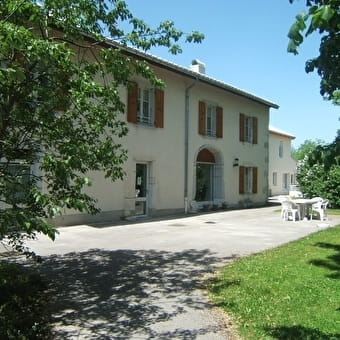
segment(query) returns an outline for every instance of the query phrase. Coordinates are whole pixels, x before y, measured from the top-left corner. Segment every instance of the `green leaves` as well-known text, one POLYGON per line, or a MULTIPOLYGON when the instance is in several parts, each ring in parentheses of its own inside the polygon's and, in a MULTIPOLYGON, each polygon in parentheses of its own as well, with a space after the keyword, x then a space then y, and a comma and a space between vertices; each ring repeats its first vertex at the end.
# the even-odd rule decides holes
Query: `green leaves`
POLYGON ((204 36, 196 31, 188 35, 176 28, 172 20, 163 21, 155 28, 149 27, 143 20, 133 17, 125 2, 121 0, 6 0, 0 7, 0 159, 5 165, 0 170, 0 197, 5 208, 0 211, 0 238, 9 237, 20 248, 24 236, 33 237, 36 232, 41 232, 54 239, 57 230, 46 220, 55 218, 68 208, 92 214, 97 214, 96 199, 87 193, 86 188, 91 185, 91 178, 94 171, 101 171, 105 177, 113 181, 124 178, 123 164, 127 159, 127 151, 119 140, 129 132, 125 118, 125 105, 120 95, 131 79, 138 75, 154 86, 164 85, 147 62, 128 56, 122 46, 131 45, 146 51, 155 46, 164 46, 172 53, 181 53, 180 40, 186 37, 186 42, 200 42, 204 36), (22 180, 5 170, 15 163, 19 163, 30 170, 24 185, 22 180), (108 35, 113 46, 107 47, 108 40, 103 38, 103 34, 108 35), (128 28, 125 33, 122 27, 128 28), (117 40, 123 44, 118 45, 117 40))
POLYGON ((326 144, 320 142, 314 143, 310 141, 306 141, 305 145, 308 149, 303 159, 298 164, 298 169, 297 178, 303 192, 307 194, 310 197, 322 197, 328 199, 333 207, 340 207, 340 188, 339 184, 340 172, 340 129, 334 141, 334 143, 326 144))
MULTIPOLYGON (((340 85, 340 58, 339 54, 340 34, 340 0, 328 0, 324 1, 318 0, 307 0, 306 5, 309 12, 297 15, 295 21, 292 25, 288 33, 289 41, 287 49, 290 53, 298 54, 298 48, 302 43, 304 38, 315 32, 322 34, 320 46, 320 56, 306 62, 306 72, 311 72, 316 70, 321 77, 320 90, 321 95, 325 97, 325 99, 332 100, 335 104, 339 104, 338 92, 340 85)), ((292 3, 294 0, 290 0, 292 3)))
POLYGON ((306 27, 305 20, 309 17, 304 14, 303 13, 296 16, 296 20, 291 27, 289 31, 288 36, 290 39, 288 47, 288 52, 290 52, 295 54, 299 53, 297 52, 297 48, 303 41, 303 37, 301 33, 306 27))
POLYGON ((194 31, 186 37, 186 41, 191 43, 192 42, 197 43, 201 43, 204 39, 205 38, 204 34, 198 31, 194 31))

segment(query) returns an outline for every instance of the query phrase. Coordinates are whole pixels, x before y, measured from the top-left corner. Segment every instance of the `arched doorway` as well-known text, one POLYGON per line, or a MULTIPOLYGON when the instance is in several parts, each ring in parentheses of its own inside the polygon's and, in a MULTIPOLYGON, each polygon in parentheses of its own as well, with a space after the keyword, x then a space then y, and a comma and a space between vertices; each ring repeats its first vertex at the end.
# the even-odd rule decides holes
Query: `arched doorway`
POLYGON ((196 182, 195 201, 200 202, 212 202, 217 199, 223 199, 223 179, 222 181, 223 173, 223 168, 221 160, 218 153, 211 150, 207 148, 202 148, 198 153, 196 159, 196 182))
POLYGON ((199 202, 202 201, 212 201, 214 196, 213 193, 213 175, 214 171, 215 159, 214 155, 207 149, 203 149, 197 154, 196 165, 196 191, 195 200, 199 202))

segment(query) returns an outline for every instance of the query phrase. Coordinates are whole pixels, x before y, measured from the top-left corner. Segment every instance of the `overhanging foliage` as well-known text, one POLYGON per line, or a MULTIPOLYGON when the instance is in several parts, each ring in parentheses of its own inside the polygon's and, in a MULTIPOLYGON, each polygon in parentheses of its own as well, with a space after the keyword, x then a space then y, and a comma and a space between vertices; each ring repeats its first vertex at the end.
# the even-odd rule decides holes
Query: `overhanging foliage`
POLYGON ((65 209, 73 209, 93 214, 98 212, 95 198, 87 194, 84 189, 91 184, 88 172, 99 170, 113 181, 124 178, 123 165, 127 158, 127 153, 120 140, 128 131, 124 115, 124 106, 118 91, 128 86, 130 79, 137 74, 149 80, 152 84, 162 86, 147 63, 124 54, 124 46, 128 44, 146 51, 153 46, 165 46, 173 53, 180 52, 179 40, 183 37, 189 42, 200 42, 203 36, 194 30, 190 35, 176 29, 172 21, 161 22, 158 28, 152 29, 141 20, 133 17, 124 1, 116 0, 6 0, 0 7, 0 189, 1 208, 0 213, 0 239, 7 238, 19 250, 23 250, 23 237, 34 237, 35 232, 41 232, 54 239, 56 231, 47 221, 61 213, 65 209), (104 34, 120 43, 107 46, 104 34), (129 23, 130 31, 124 32, 120 27, 124 21, 129 23))
MULTIPOLYGON (((288 51, 295 54, 298 54, 298 48, 302 43, 304 38, 317 31, 321 35, 321 39, 319 51, 319 56, 311 59, 306 62, 306 72, 311 72, 316 71, 321 78, 320 87, 320 93, 328 100, 332 100, 335 104, 340 105, 340 57, 339 53, 340 39, 340 0, 307 0, 306 4, 308 11, 297 15, 296 20, 291 27, 288 34, 289 39, 288 51)), ((288 0, 292 3, 295 0, 288 0)))

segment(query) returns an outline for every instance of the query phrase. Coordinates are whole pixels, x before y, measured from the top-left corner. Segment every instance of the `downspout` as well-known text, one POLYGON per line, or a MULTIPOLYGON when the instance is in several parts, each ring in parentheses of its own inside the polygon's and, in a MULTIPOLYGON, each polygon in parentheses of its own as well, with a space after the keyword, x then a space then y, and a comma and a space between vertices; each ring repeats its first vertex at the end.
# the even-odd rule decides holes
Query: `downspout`
POLYGON ((198 78, 196 77, 195 81, 185 89, 185 121, 184 142, 185 142, 184 149, 184 158, 185 156, 184 163, 184 204, 185 214, 187 214, 189 209, 188 194, 188 177, 189 147, 189 99, 190 101, 189 93, 191 89, 195 86, 198 81, 198 78))

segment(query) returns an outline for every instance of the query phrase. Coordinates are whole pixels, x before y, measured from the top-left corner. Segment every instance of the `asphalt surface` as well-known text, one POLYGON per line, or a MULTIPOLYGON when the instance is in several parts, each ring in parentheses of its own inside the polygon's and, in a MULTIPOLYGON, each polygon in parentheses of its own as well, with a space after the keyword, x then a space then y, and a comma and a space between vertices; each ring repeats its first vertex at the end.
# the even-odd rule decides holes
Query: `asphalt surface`
POLYGON ((38 265, 27 263, 36 267, 51 281, 51 290, 55 299, 51 301, 53 318, 56 331, 55 339, 153 339, 210 340, 235 339, 230 330, 228 322, 220 311, 211 304, 205 290, 207 279, 213 275, 220 266, 237 257, 274 247, 336 224, 340 224, 340 217, 331 216, 327 222, 314 221, 282 221, 277 206, 255 209, 228 211, 178 218, 123 222, 119 224, 111 224, 83 225, 59 228, 60 233, 54 243, 45 237, 29 243, 30 247, 44 258, 43 263, 38 265))

